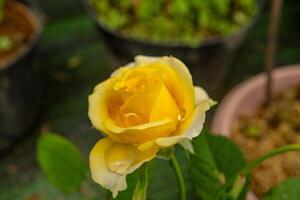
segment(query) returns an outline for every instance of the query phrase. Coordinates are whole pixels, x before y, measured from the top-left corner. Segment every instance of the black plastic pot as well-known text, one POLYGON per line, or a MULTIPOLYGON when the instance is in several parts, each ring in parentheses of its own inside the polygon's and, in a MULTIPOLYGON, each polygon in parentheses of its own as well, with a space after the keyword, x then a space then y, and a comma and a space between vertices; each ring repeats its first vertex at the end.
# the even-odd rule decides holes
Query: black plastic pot
POLYGON ((205 87, 213 95, 222 85, 229 69, 227 69, 235 51, 239 46, 243 40, 246 34, 256 21, 260 12, 255 15, 249 24, 243 27, 237 32, 227 37, 210 39, 203 42, 195 47, 191 47, 183 45, 169 44, 159 44, 148 41, 143 41, 125 37, 117 32, 108 29, 99 22, 97 13, 91 4, 89 0, 84 0, 85 6, 90 16, 93 20, 96 26, 98 31, 115 57, 119 60, 119 64, 124 64, 132 60, 134 56, 139 55, 161 56, 164 55, 172 55, 182 60, 189 68, 193 75, 194 81, 197 84, 205 87))
POLYGON ((33 36, 29 42, 16 56, 13 60, 10 60, 0 67, 0 151, 6 148, 27 132, 32 127, 40 108, 41 103, 39 89, 38 91, 39 85, 35 82, 35 78, 32 70, 34 53, 42 32, 42 24, 38 13, 37 13, 31 9, 30 14, 36 30, 33 36))

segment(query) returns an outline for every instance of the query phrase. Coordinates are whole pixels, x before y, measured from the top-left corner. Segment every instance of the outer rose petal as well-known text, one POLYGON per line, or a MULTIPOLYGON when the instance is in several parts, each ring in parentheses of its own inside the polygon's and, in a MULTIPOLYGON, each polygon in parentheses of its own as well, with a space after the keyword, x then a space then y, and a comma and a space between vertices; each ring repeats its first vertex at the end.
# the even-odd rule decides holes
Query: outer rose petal
POLYGON ((139 151, 138 149, 131 145, 120 144, 115 142, 111 139, 109 137, 99 140, 93 148, 90 154, 90 167, 93 180, 101 185, 105 188, 111 190, 113 194, 113 197, 116 197, 119 191, 123 191, 127 188, 126 179, 126 175, 134 171, 144 163, 154 158, 159 149, 155 148, 151 148, 146 151, 139 151))
POLYGON ((201 102, 205 100, 208 100, 209 98, 209 97, 205 90, 202 88, 198 86, 196 86, 194 87, 195 95, 195 101, 197 106, 200 102, 201 102))
POLYGON ((103 123, 106 119, 110 118, 107 107, 106 102, 107 96, 109 93, 115 80, 113 79, 109 79, 99 84, 95 87, 93 92, 89 97, 89 102, 88 115, 92 123, 95 128, 104 132, 107 133, 103 123))
POLYGON ((189 71, 185 65, 179 60, 178 59, 171 56, 170 57, 166 56, 162 57, 141 56, 136 56, 135 59, 135 61, 137 65, 145 63, 151 63, 159 61, 162 62, 166 63, 168 65, 184 78, 188 83, 193 84, 192 77, 189 71))
POLYGON ((195 87, 195 94, 196 102, 198 103, 191 117, 184 122, 179 129, 178 134, 179 135, 169 137, 159 138, 156 140, 156 144, 163 147, 173 146, 175 144, 180 142, 185 139, 191 139, 199 135, 203 127, 203 126, 205 119, 205 112, 209 109, 211 105, 211 101, 206 93, 203 89, 199 87, 195 87))
POLYGON ((96 145, 95 145, 90 153, 90 157, 89 159, 90 163, 90 167, 92 178, 94 181, 103 186, 103 187, 112 191, 114 197, 116 197, 119 191, 124 191, 127 187, 126 179, 126 175, 122 175, 115 173, 111 172, 107 167, 104 154, 106 150, 110 147, 113 142, 112 140, 108 138, 104 138, 96 143, 96 145))
POLYGON ((205 110, 206 112, 209 108, 209 102, 207 101, 200 103, 196 108, 193 114, 190 119, 188 119, 189 126, 185 128, 188 128, 182 131, 180 135, 176 136, 167 137, 161 138, 159 138, 156 140, 156 144, 160 146, 166 147, 175 145, 175 144, 180 142, 182 139, 186 138, 191 139, 199 135, 203 127, 203 125, 205 118, 205 110))

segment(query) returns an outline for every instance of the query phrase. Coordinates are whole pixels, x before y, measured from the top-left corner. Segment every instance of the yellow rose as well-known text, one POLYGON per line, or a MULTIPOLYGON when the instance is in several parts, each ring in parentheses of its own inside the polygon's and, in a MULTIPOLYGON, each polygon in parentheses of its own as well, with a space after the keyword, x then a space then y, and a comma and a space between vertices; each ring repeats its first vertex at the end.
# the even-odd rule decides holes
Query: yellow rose
POLYGON ((189 141, 198 136, 202 129, 205 118, 205 112, 209 109, 211 102, 206 93, 202 88, 193 86, 192 78, 186 66, 179 60, 173 57, 155 57, 137 56, 134 62, 120 68, 113 73, 110 78, 95 87, 92 95, 89 96, 89 108, 88 115, 94 127, 104 133, 105 137, 99 140, 90 153, 90 167, 93 180, 108 189, 112 191, 114 198, 118 192, 126 189, 126 175, 134 171, 145 162, 154 158, 159 150, 180 143, 184 146, 191 147, 189 141))

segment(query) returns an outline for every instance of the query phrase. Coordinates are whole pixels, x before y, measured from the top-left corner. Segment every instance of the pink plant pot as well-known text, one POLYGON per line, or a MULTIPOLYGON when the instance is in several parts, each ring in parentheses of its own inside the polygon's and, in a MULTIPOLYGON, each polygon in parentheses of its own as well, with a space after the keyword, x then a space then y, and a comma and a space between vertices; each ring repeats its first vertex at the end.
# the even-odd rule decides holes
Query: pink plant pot
MULTIPOLYGON (((265 92, 266 78, 266 74, 260 74, 246 80, 237 86, 228 93, 222 101, 219 106, 213 118, 211 128, 214 133, 228 137, 230 137, 230 134, 233 123, 242 115, 255 112, 256 109, 265 102, 266 98, 265 92)), ((273 92, 274 94, 282 92, 285 90, 294 86, 300 85, 300 64, 291 65, 285 66, 278 68, 273 71, 273 92)), ((258 199, 251 191, 247 196, 247 200, 256 200, 258 199)))

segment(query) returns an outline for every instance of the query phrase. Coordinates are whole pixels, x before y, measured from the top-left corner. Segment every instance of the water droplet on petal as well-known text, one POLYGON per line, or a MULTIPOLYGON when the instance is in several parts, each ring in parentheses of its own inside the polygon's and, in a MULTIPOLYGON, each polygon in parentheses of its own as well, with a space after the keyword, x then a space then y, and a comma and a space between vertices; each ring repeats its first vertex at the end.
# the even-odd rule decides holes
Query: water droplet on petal
POLYGON ((178 122, 179 121, 184 121, 185 119, 185 115, 186 111, 182 108, 179 108, 178 122))

